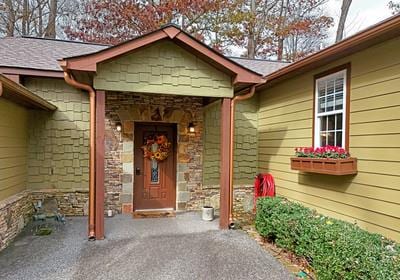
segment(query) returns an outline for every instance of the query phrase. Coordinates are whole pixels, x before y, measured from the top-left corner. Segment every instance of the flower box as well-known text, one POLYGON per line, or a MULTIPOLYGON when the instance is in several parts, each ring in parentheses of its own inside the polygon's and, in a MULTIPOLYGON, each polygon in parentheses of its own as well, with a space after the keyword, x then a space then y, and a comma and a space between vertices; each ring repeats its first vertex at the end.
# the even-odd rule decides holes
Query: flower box
POLYGON ((291 170, 297 170, 305 172, 334 175, 349 175, 357 173, 357 159, 351 157, 343 159, 319 158, 295 157, 291 157, 291 170))

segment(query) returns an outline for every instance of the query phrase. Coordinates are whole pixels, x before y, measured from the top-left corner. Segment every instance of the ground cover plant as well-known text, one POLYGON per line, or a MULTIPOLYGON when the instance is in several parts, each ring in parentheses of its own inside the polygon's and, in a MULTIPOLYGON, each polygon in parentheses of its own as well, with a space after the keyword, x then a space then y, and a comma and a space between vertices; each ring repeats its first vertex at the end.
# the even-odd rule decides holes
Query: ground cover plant
POLYGON ((391 280, 400 279, 400 248, 398 244, 379 235, 368 232, 351 223, 329 218, 301 205, 282 198, 258 198, 255 226, 260 235, 275 243, 279 246, 294 253, 298 256, 307 259, 318 279, 380 279, 391 280))

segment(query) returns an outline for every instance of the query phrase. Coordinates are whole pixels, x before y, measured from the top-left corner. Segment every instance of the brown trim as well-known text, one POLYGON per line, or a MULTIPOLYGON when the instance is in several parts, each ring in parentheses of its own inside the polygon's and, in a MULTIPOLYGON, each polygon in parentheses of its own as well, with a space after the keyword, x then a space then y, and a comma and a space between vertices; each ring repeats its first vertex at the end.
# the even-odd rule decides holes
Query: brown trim
POLYGON ((89 240, 95 240, 96 237, 95 232, 95 169, 95 161, 96 155, 95 148, 96 138, 95 129, 96 115, 95 92, 93 88, 89 85, 76 81, 72 75, 68 72, 64 72, 64 79, 66 83, 76 88, 87 91, 89 95, 90 109, 90 135, 89 139, 90 144, 89 169, 89 204, 88 227, 88 236, 89 240))
POLYGON ((102 62, 112 59, 146 46, 158 41, 166 39, 171 40, 196 55, 209 62, 216 67, 220 68, 234 76, 234 84, 241 83, 254 84, 264 82, 264 80, 261 75, 250 70, 233 61, 205 45, 205 44, 197 40, 180 29, 174 26, 168 26, 113 47, 91 54, 73 57, 65 58, 59 61, 60 66, 65 70, 73 70, 95 72, 97 71, 97 65, 102 62))
POLYGON ((345 147, 345 148, 348 152, 350 149, 350 119, 351 95, 351 63, 348 63, 347 67, 346 76, 346 109, 345 116, 346 114, 345 133, 345 142, 346 140, 345 147))
POLYGON ((345 149, 349 152, 349 140, 350 120, 349 122, 350 116, 350 104, 351 82, 351 62, 343 64, 314 75, 313 82, 313 102, 312 133, 312 142, 313 148, 315 145, 315 121, 316 109, 315 105, 316 101, 316 81, 321 78, 335 73, 341 71, 346 70, 346 110, 345 115, 346 121, 344 129, 345 129, 345 149))
POLYGON ((0 75, 0 96, 8 99, 14 102, 30 108, 40 109, 48 111, 53 111, 57 109, 57 107, 49 102, 38 96, 23 86, 15 82, 1 74, 0 75))
POLYGON ((27 68, 9 67, 4 67, 0 66, 0 73, 4 74, 8 74, 24 76, 29 76, 46 77, 59 78, 63 78, 64 76, 62 70, 58 71, 46 70, 31 69, 27 68))
POLYGON ((18 84, 20 84, 21 80, 20 82, 20 75, 16 74, 4 74, 3 72, 3 76, 4 76, 9 79, 18 84))
POLYGON ((293 63, 274 72, 266 76, 268 83, 259 86, 258 89, 259 90, 300 74, 335 61, 340 58, 350 55, 367 48, 384 41, 400 36, 400 15, 396 15, 369 28, 361 32, 347 38, 342 41, 293 63))
POLYGON ((105 91, 96 91, 96 143, 95 147, 96 151, 96 162, 95 195, 95 234, 96 240, 104 239, 104 194, 105 162, 104 164, 105 150, 104 142, 105 136, 105 91))
POLYGON ((228 229, 229 225, 229 212, 230 178, 230 148, 231 112, 231 99, 227 98, 223 98, 221 105, 221 131, 220 148, 221 152, 220 156, 221 158, 220 181, 220 225, 219 223, 221 229, 228 229))
POLYGON ((247 69, 232 61, 226 57, 212 50, 207 46, 205 44, 193 39, 192 37, 181 31, 175 38, 189 47, 193 49, 192 50, 209 59, 236 75, 234 79, 233 84, 244 83, 252 83, 256 84, 264 82, 264 80, 260 74, 254 72, 247 69))
POLYGON ((229 144, 230 149, 229 154, 230 158, 229 165, 229 224, 233 226, 234 221, 233 220, 233 212, 234 190, 234 175, 233 177, 234 169, 234 142, 235 120, 235 106, 237 102, 249 99, 254 96, 256 85, 254 85, 249 89, 247 89, 247 92, 241 95, 237 95, 231 100, 230 109, 230 137, 229 141, 230 145, 229 144))

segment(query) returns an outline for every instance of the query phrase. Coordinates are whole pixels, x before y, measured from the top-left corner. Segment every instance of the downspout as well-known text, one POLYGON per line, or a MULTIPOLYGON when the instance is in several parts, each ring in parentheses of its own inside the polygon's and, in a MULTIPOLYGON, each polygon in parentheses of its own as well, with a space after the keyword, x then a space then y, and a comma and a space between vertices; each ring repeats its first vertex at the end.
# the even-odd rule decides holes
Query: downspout
POLYGON ((90 134, 89 138, 90 142, 90 154, 89 171, 90 175, 89 180, 89 232, 88 236, 89 240, 95 240, 95 178, 95 108, 95 91, 92 86, 85 84, 79 82, 75 80, 71 73, 64 71, 64 78, 67 84, 68 84, 75 88, 87 91, 89 93, 90 105, 90 134))
POLYGON ((234 162, 233 164, 234 156, 234 134, 235 122, 234 124, 235 116, 235 108, 236 102, 237 102, 249 99, 254 96, 255 90, 255 89, 257 85, 252 85, 248 93, 242 95, 238 95, 233 98, 231 102, 231 111, 230 118, 231 116, 230 125, 230 155, 229 178, 229 228, 233 229, 235 226, 233 220, 233 201, 234 193, 233 184, 233 180, 234 162))

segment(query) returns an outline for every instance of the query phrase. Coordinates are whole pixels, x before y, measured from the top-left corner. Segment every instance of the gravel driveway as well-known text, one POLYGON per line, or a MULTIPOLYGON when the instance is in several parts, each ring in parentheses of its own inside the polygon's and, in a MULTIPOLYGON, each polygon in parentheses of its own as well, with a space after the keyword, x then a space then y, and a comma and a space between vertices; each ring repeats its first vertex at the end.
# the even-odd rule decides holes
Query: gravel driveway
POLYGON ((106 220, 106 241, 88 242, 86 236, 87 218, 69 218, 66 226, 49 236, 41 237, 33 237, 28 229, 9 247, 0 253, 0 279, 4 280, 9 279, 28 280, 39 279, 80 279, 84 280, 101 279, 208 279, 294 279, 285 268, 254 241, 241 231, 218 231, 218 221, 205 222, 200 219, 197 213, 179 214, 176 218, 149 219, 134 220, 129 216, 121 215, 106 220))

